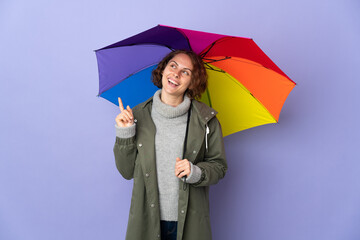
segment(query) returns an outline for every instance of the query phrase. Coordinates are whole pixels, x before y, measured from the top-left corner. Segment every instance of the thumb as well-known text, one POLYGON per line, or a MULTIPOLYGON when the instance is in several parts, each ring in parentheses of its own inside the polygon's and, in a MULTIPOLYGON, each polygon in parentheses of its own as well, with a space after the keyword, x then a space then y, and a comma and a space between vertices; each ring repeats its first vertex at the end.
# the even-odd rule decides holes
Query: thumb
POLYGON ((181 160, 178 156, 176 159, 176 162, 181 161, 181 160))

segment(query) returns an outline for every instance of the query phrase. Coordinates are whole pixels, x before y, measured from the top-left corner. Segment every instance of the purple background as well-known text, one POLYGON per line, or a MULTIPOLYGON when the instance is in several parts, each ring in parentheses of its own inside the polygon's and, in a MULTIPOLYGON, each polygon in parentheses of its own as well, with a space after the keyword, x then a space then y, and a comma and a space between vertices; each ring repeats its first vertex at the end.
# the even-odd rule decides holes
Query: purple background
POLYGON ((284 72, 298 84, 288 98, 280 116, 280 123, 253 128, 230 136, 225 139, 229 168, 227 177, 211 190, 212 220, 214 239, 279 240, 360 240, 360 221, 359 98, 360 79, 357 73, 360 65, 360 4, 358 0, 284 1, 279 0, 215 1, 123 1, 105 0, 101 1, 3 0, 0 4, 0 83, 0 240, 124 239, 130 202, 132 182, 124 180, 116 170, 112 149, 115 140, 114 119, 119 109, 105 100, 96 97, 98 90, 97 64, 93 50, 98 49, 159 24, 252 38, 284 72))

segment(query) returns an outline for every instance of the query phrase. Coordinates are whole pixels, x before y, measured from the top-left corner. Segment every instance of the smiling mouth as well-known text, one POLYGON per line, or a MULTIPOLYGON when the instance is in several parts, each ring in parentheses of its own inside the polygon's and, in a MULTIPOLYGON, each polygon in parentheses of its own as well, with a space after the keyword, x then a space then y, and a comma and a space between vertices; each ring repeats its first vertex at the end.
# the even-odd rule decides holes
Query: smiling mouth
POLYGON ((169 82, 174 85, 176 86, 180 86, 178 85, 180 84, 170 79, 168 79, 168 83, 169 82))

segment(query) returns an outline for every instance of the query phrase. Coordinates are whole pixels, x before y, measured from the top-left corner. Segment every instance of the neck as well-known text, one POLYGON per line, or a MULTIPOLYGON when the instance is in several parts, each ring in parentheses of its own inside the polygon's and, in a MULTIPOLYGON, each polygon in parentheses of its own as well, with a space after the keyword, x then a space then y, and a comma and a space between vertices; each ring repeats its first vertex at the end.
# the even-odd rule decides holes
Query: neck
POLYGON ((184 98, 183 96, 174 96, 165 94, 162 92, 160 97, 162 102, 168 105, 175 107, 179 105, 179 104, 183 102, 184 98))

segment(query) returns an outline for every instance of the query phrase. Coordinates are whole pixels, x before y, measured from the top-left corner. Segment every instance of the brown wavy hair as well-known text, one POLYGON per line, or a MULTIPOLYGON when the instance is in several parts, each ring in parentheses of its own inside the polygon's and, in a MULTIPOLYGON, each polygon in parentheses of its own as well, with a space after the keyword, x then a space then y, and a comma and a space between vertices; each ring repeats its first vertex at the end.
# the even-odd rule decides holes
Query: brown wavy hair
POLYGON ((152 71, 152 81, 157 88, 162 88, 162 74, 169 61, 178 54, 183 53, 190 57, 192 62, 193 68, 191 76, 191 82, 188 89, 187 88, 186 93, 190 99, 200 99, 202 94, 207 88, 207 80, 208 76, 203 62, 201 58, 197 54, 192 51, 184 50, 176 50, 171 52, 162 59, 155 70, 152 71))

